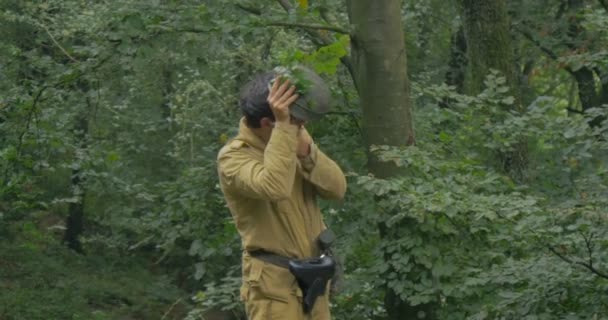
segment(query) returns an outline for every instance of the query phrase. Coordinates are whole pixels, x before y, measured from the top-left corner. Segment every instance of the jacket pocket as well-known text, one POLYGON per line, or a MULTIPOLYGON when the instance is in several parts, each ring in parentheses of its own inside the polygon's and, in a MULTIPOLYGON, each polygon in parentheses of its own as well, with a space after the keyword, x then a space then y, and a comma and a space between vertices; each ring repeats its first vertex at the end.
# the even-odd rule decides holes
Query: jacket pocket
POLYGON ((265 298, 286 303, 289 302, 289 296, 293 295, 295 279, 287 269, 262 261, 258 259, 253 258, 249 261, 251 262, 251 267, 247 281, 250 291, 248 293, 252 299, 265 298), (259 294, 262 297, 254 297, 259 294))

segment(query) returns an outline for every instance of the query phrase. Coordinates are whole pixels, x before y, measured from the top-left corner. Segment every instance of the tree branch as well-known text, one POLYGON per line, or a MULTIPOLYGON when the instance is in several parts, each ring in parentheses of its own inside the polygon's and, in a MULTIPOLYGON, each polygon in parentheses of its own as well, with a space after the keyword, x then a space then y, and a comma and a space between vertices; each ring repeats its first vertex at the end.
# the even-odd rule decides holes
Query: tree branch
POLYGON ((591 272, 602 278, 607 279, 608 279, 608 274, 605 273, 596 269, 593 265, 586 262, 579 261, 575 261, 563 255, 556 250, 551 246, 547 246, 549 250, 562 260, 570 264, 573 264, 582 266, 589 270, 591 272))
POLYGON ((536 39, 534 37, 530 32, 521 28, 515 27, 515 30, 522 34, 524 37, 533 43, 542 51, 550 57, 552 59, 557 61, 558 57, 553 51, 548 48, 544 46, 536 39))
POLYGON ((350 31, 346 29, 340 27, 327 25, 317 24, 294 23, 288 22, 273 21, 264 23, 267 26, 280 26, 292 28, 297 28, 317 30, 325 30, 343 34, 350 34, 350 31))
POLYGON ((581 231, 581 236, 582 236, 585 242, 588 254, 588 262, 589 266, 593 267, 593 260, 592 256, 593 252, 593 243, 591 242, 593 235, 593 233, 590 234, 589 237, 585 236, 581 231))
MULTIPOLYGON (((524 37, 533 43, 543 52, 554 61, 557 61, 559 57, 550 49, 544 46, 536 39, 534 37, 531 33, 526 30, 521 29, 516 27, 515 30, 522 34, 524 37)), ((576 76, 575 73, 568 65, 564 65, 564 69, 569 73, 574 76, 576 76)))
POLYGON ((572 113, 582 114, 586 114, 583 111, 575 109, 568 107, 567 106, 566 110, 572 113))
POLYGON ((72 62, 74 62, 78 63, 79 61, 69 54, 66 49, 63 48, 58 42, 53 35, 52 35, 47 27, 41 24, 40 25, 46 32, 52 41, 72 62))
MULTIPOLYGON (((324 35, 317 30, 305 29, 310 38, 318 45, 329 45, 334 41, 326 35, 324 35)), ((352 63, 348 56, 345 56, 339 59, 346 68, 350 75, 353 80, 356 88, 357 86, 356 77, 352 63)), ((290 12, 293 8, 289 0, 276 0, 282 6, 285 11, 290 12)))
POLYGON ((247 12, 258 16, 262 14, 261 10, 257 8, 249 7, 239 3, 238 2, 235 6, 240 9, 247 12))
MULTIPOLYGON (((315 24, 289 23, 284 22, 268 22, 266 26, 279 26, 304 29, 307 34, 316 45, 323 46, 331 44, 334 41, 326 35, 319 32, 321 30, 331 31, 342 34, 350 34, 350 31, 344 28, 327 25, 315 24)), ((356 87, 357 83, 353 67, 349 57, 345 56, 345 57, 340 58, 341 63, 345 66, 351 77, 356 87)), ((255 15, 260 15, 262 14, 261 10, 240 4, 235 5, 240 9, 255 15)), ((277 0, 280 6, 287 12, 292 12, 293 7, 289 0, 277 0)), ((184 29, 178 31, 197 33, 201 33, 206 31, 195 29, 184 29)))
POLYGON ((176 300, 164 314, 161 319, 162 320, 166 319, 166 318, 171 312, 175 307, 177 304, 181 302, 183 298, 180 298, 176 300))
POLYGON ((284 10, 288 12, 292 10, 293 8, 293 7, 289 1, 290 0, 277 0, 281 6, 282 6, 284 10))
MULTIPOLYGON (((24 131, 20 135, 18 144, 17 149, 17 153, 20 158, 23 143, 23 139, 25 135, 29 129, 31 122, 34 116, 37 109, 37 106, 40 101, 43 94, 46 90, 52 87, 57 87, 65 84, 71 81, 75 81, 81 78, 81 77, 87 73, 80 71, 74 78, 70 79, 64 79, 59 81, 52 85, 46 85, 42 86, 33 99, 31 108, 26 122, 26 126, 24 131)), ((97 64, 91 67, 90 71, 95 71, 108 61, 115 53, 114 51, 103 59, 97 64)))
MULTIPOLYGON (((602 278, 608 279, 608 274, 598 270, 593 266, 588 263, 580 261, 575 261, 558 252, 557 250, 550 245, 543 242, 539 241, 539 244, 548 248, 551 252, 564 261, 568 263, 583 266, 591 272, 602 278)), ((510 222, 516 224, 514 220, 503 215, 497 212, 497 216, 510 222)), ((534 229, 527 228, 530 233, 538 235, 538 231, 537 233, 534 229)))
POLYGON ((21 134, 20 134, 18 143, 17 148, 17 154, 18 158, 20 158, 22 149, 23 141, 25 135, 29 130, 30 125, 33 118, 33 116, 37 109, 37 105, 41 98, 43 93, 50 87, 46 85, 44 85, 37 93, 33 101, 29 111, 28 116, 26 123, 25 128, 21 134))

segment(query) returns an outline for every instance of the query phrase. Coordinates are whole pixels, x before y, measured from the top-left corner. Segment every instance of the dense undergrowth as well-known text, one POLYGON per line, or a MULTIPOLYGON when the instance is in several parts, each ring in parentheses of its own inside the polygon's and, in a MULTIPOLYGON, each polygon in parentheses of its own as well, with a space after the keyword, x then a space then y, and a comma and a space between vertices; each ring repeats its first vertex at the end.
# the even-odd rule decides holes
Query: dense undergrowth
MULTIPOLYGON (((33 320, 52 319, 97 320, 182 319, 185 307, 189 300, 189 296, 172 283, 168 277, 153 271, 150 262, 135 256, 123 255, 112 249, 106 249, 85 255, 78 254, 67 248, 51 237, 37 237, 36 241, 21 238, 16 241, 0 240, 0 320, 33 320)), ((29 233, 35 232, 30 228, 29 233)))

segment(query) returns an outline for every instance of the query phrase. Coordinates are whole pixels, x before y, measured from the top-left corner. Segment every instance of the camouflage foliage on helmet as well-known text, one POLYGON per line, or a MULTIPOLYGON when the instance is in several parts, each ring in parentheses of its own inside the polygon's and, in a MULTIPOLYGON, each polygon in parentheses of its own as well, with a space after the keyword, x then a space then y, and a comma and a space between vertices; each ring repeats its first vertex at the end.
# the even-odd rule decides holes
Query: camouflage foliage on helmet
POLYGON ((282 78, 287 78, 295 85, 300 96, 291 107, 290 112, 292 116, 298 119, 309 121, 319 119, 330 110, 331 104, 331 95, 328 86, 320 76, 310 69, 300 65, 290 67, 277 67, 273 71, 282 78))

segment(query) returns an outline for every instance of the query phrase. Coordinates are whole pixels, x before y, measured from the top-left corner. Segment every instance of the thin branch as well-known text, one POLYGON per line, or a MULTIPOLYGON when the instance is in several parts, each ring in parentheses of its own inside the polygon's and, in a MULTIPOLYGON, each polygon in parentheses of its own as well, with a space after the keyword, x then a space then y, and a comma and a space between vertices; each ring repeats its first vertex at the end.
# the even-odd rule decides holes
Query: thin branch
MULTIPOLYGON (((524 30, 520 28, 516 28, 514 29, 522 34, 522 35, 533 43, 542 51, 553 60, 557 61, 559 57, 550 49, 542 45, 538 40, 534 38, 532 34, 526 30, 524 30)), ((571 69, 568 65, 564 65, 564 69, 569 73, 574 76, 575 76, 575 71, 571 69)))
POLYGON ((282 6, 284 10, 288 12, 292 10, 293 8, 293 7, 289 1, 290 0, 277 0, 281 6, 282 6))
MULTIPOLYGON (((52 85, 43 85, 37 93, 33 100, 31 108, 26 123, 26 127, 24 131, 20 135, 18 144, 17 149, 17 153, 20 158, 23 142, 24 136, 29 130, 30 125, 33 118, 37 109, 37 105, 41 100, 43 93, 48 89, 52 87, 57 87, 65 84, 71 81, 75 81, 79 79, 87 73, 82 71, 77 74, 75 78, 71 79, 64 79, 52 85)), ((91 67, 91 71, 95 71, 107 62, 115 53, 115 51, 103 59, 97 64, 91 67)))
POLYGON ((325 30, 343 34, 350 34, 349 30, 340 27, 327 25, 317 24, 294 23, 286 22, 274 21, 263 23, 267 26, 280 26, 292 28, 297 28, 317 30, 325 30))
POLYGON ((589 256, 589 260, 588 264, 591 266, 593 266, 593 260, 592 256, 593 252, 593 243, 591 242, 593 235, 593 233, 590 234, 589 237, 585 236, 586 235, 581 232, 581 234, 585 242, 587 250, 589 256))
POLYGON ((53 43, 73 62, 77 62, 76 63, 80 62, 68 53, 67 50, 62 47, 51 33, 47 27, 41 24, 40 25, 46 32, 49 36, 53 43))
MULTIPOLYGON (((339 75, 337 78, 339 87, 343 97, 345 105, 347 106, 349 110, 353 110, 352 106, 351 106, 345 86, 339 75)), ((360 125, 359 124, 356 114, 354 112, 350 111, 351 112, 343 112, 345 113, 349 116, 351 120, 357 129, 361 137, 364 137, 364 133, 360 125)))
MULTIPOLYGON (((36 111, 37 105, 40 100, 42 95, 49 87, 45 85, 38 91, 33 101, 28 114, 28 118, 26 121, 25 127, 19 136, 17 148, 17 157, 20 158, 22 150, 23 142, 25 136, 29 130, 32 120, 36 111)), ((4 173, 4 180, 8 182, 8 175, 10 166, 6 166, 4 173)))
POLYGON ((543 96, 552 95, 553 91, 557 88, 563 83, 559 82, 555 82, 548 88, 542 92, 539 96, 543 96))
POLYGON ((553 51, 548 48, 544 46, 536 39, 534 37, 530 32, 521 28, 515 27, 515 30, 522 34, 523 36, 532 42, 542 51, 550 57, 552 59, 557 61, 558 57, 553 51))
POLYGON ((591 272, 602 278, 608 279, 608 274, 605 273, 598 270, 592 265, 588 263, 580 261, 575 261, 565 256, 560 253, 554 248, 550 246, 547 246, 548 249, 557 256, 564 261, 570 264, 574 264, 582 266, 589 270, 591 272))
POLYGON ((175 307, 177 304, 181 302, 183 298, 180 298, 176 300, 165 313, 162 317, 161 320, 164 320, 170 313, 175 307))
MULTIPOLYGON (((598 270, 593 266, 585 262, 579 261, 575 261, 563 255, 556 250, 552 246, 545 243, 539 240, 539 244, 546 247, 553 253, 558 257, 564 261, 570 264, 574 264, 582 266, 589 270, 591 272, 602 278, 608 279, 608 274, 598 270)), ((507 217, 496 211, 497 216, 510 222, 514 224, 517 223, 512 219, 507 217)), ((539 235, 539 233, 533 229, 527 228, 532 234, 539 235)))
POLYGON ((575 109, 568 107, 567 106, 566 110, 572 113, 581 114, 586 114, 583 111, 575 109))
POLYGON ((182 33, 180 32, 187 33, 209 33, 209 30, 206 30, 194 28, 183 28, 179 29, 174 29, 170 31, 175 32, 182 33))
POLYGON ((257 8, 245 6, 245 5, 238 3, 234 5, 240 9, 247 12, 258 16, 262 14, 261 10, 257 8))
MULTIPOLYGON (((334 41, 329 37, 321 33, 317 30, 305 29, 305 30, 313 42, 318 45, 329 45, 334 41)), ((351 77, 356 88, 358 87, 356 76, 351 60, 348 56, 345 56, 340 58, 341 63, 345 66, 349 73, 351 77)), ((293 8, 289 0, 276 0, 282 6, 285 11, 290 12, 293 8)))
MULTIPOLYGON (((337 33, 346 34, 350 34, 350 32, 343 28, 326 25, 316 25, 280 22, 271 22, 266 25, 273 26, 281 26, 299 28, 304 29, 315 45, 324 46, 331 44, 334 41, 326 35, 319 32, 321 30, 333 31, 337 33)), ((340 58, 341 63, 346 67, 356 87, 357 85, 355 74, 351 60, 348 56, 345 56, 340 58)), ((235 5, 240 9, 255 15, 260 15, 263 13, 258 9, 249 7, 239 4, 235 5)), ((277 0, 277 1, 285 11, 290 12, 294 9, 289 0, 277 0)), ((192 28, 177 30, 175 31, 198 33, 204 33, 208 31, 199 30, 199 29, 192 28)))
POLYGON ((20 135, 17 148, 17 154, 20 158, 23 142, 24 137, 27 132, 28 132, 30 127, 31 121, 37 108, 37 105, 40 100, 42 95, 42 94, 50 87, 45 85, 39 90, 34 99, 30 108, 25 128, 21 134, 20 135))

